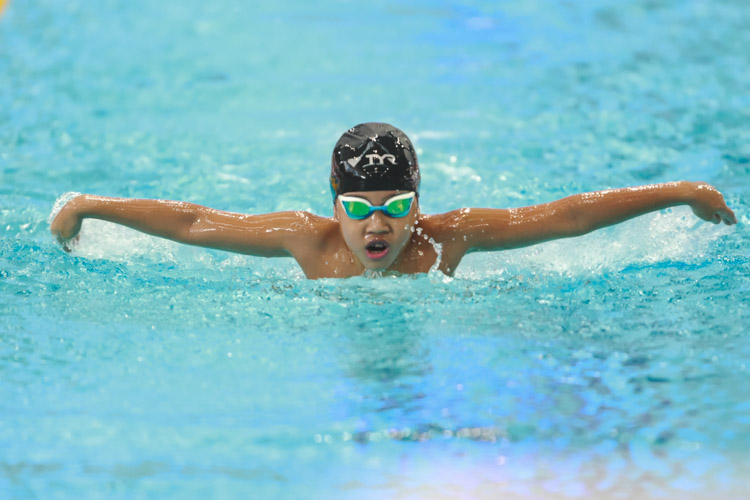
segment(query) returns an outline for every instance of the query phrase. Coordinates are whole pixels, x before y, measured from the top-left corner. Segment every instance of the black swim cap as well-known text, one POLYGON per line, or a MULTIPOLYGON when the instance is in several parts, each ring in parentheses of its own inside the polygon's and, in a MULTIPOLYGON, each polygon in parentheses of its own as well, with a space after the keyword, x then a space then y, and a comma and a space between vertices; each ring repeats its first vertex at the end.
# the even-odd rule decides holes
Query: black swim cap
POLYGON ((330 184, 333 197, 343 193, 365 191, 392 190, 419 191, 420 177, 416 153, 408 137, 400 129, 384 123, 364 123, 349 129, 338 141, 333 151, 330 184))

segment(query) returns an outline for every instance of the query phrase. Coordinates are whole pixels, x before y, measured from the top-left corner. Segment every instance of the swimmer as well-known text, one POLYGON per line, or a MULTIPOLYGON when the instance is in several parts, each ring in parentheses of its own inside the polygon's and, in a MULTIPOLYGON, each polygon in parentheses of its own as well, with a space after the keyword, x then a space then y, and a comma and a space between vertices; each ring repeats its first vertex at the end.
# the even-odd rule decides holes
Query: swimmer
POLYGON ((366 274, 403 274, 426 273, 434 266, 447 275, 453 275, 465 254, 472 252, 512 249, 561 238, 578 236, 654 211, 678 205, 689 205, 698 218, 715 223, 736 224, 736 218, 719 191, 706 183, 685 181, 608 190, 574 195, 544 204, 508 209, 472 208, 431 215, 422 214, 419 207, 420 172, 415 150, 405 134, 393 126, 382 123, 365 123, 353 127, 338 140, 333 152, 330 179, 334 208, 333 217, 324 217, 301 211, 294 211, 252 215, 228 212, 180 201, 117 198, 83 195, 74 198, 61 209, 51 224, 51 232, 68 252, 85 218, 94 218, 120 224, 148 234, 187 244, 263 257, 293 257, 308 278, 350 277, 366 274))

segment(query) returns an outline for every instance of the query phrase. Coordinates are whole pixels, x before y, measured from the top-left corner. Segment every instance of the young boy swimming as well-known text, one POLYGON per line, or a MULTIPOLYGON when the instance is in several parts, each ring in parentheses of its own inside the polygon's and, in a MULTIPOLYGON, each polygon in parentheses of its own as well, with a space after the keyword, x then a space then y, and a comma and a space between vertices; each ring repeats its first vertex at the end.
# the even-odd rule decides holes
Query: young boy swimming
POLYGON ((80 195, 66 204, 51 223, 51 230, 66 250, 79 232, 83 218, 93 218, 121 224, 145 233, 183 243, 263 257, 294 257, 308 278, 349 277, 372 272, 394 274, 426 273, 435 266, 448 276, 453 274, 465 254, 478 251, 494 251, 522 247, 560 238, 578 236, 650 212, 678 205, 689 205, 699 218, 716 223, 736 224, 735 215, 715 188, 705 183, 684 181, 579 194, 548 203, 512 209, 470 208, 432 215, 421 214, 419 207, 420 173, 416 154, 410 141, 402 131, 385 123, 365 123, 353 127, 340 138, 333 151, 330 181, 335 213, 332 218, 299 211, 251 215, 227 212, 179 201, 114 198, 80 195))

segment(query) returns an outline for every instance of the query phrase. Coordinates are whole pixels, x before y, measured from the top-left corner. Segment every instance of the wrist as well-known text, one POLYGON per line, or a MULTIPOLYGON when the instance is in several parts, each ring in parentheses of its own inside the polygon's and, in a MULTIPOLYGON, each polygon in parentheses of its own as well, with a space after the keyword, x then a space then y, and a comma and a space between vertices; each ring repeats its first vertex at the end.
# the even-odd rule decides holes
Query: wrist
POLYGON ((685 204, 692 206, 699 198, 701 190, 705 188, 706 184, 702 182, 686 181, 679 181, 679 201, 685 204))
POLYGON ((77 217, 82 218, 88 216, 91 209, 92 209, 93 203, 92 196, 84 194, 76 197, 69 202, 66 208, 69 208, 77 217))
POLYGON ((718 199, 723 204, 723 198, 717 189, 708 183, 698 181, 700 182, 687 182, 690 195, 686 203, 691 206, 694 210, 699 207, 712 205, 716 204, 718 199))

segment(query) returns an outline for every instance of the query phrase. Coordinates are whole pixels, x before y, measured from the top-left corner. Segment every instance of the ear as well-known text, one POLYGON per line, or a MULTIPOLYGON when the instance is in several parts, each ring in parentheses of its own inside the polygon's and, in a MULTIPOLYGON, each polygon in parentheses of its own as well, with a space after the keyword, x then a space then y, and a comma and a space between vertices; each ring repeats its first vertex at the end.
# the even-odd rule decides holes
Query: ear
POLYGON ((337 203, 337 197, 334 201, 333 206, 333 215, 335 220, 340 220, 339 215, 339 203, 337 203))

